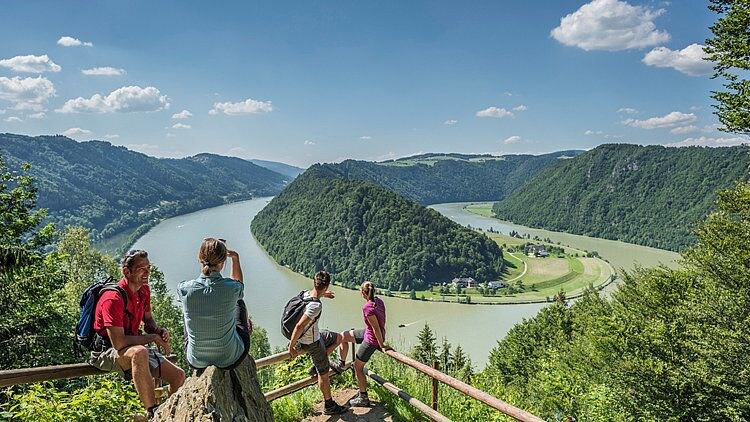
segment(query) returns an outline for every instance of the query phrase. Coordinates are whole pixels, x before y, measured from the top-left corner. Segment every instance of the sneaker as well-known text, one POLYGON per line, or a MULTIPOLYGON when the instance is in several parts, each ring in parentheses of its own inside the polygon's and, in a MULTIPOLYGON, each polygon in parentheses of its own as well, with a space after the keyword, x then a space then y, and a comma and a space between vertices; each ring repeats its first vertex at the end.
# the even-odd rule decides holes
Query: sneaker
POLYGON ((147 409, 148 420, 150 421, 154 418, 155 414, 158 409, 159 405, 157 404, 147 409))
POLYGON ((313 364, 308 370, 307 373, 311 376, 317 376, 318 373, 316 368, 313 364))
POLYGON ((371 405, 369 398, 366 394, 364 395, 360 393, 358 395, 353 398, 349 400, 349 405, 353 407, 370 407, 371 405))
POLYGON ((324 414, 327 415, 332 415, 339 414, 347 412, 347 407, 342 406, 336 403, 333 406, 324 408, 324 414))
POLYGON ((329 360, 329 365, 332 370, 337 374, 341 374, 343 372, 343 368, 344 364, 339 360, 329 360))

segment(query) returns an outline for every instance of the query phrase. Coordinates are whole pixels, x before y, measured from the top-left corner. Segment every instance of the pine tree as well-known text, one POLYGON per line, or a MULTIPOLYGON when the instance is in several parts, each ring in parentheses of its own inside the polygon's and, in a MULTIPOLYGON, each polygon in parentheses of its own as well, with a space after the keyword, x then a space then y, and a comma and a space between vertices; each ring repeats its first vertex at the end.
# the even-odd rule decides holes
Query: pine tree
POLYGON ((444 337, 442 342, 440 354, 439 359, 441 371, 446 372, 451 364, 451 345, 448 341, 446 337, 444 337))
POLYGON ((426 323, 418 335, 418 344, 413 348, 412 354, 415 359, 427 365, 432 365, 432 363, 437 357, 437 352, 436 339, 434 333, 426 323))
POLYGON ((458 370, 463 369, 467 362, 467 356, 462 349, 461 345, 457 345, 451 357, 452 362, 452 366, 454 370, 458 370))

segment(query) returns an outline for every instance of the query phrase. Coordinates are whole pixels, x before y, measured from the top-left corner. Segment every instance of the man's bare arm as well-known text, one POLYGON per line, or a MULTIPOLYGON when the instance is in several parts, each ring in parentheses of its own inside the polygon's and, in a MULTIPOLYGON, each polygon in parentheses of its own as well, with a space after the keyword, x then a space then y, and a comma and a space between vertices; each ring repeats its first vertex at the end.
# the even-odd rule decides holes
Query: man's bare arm
POLYGON ((109 338, 113 348, 117 350, 121 350, 124 348, 137 345, 145 345, 153 342, 164 349, 166 353, 170 353, 171 349, 168 343, 163 340, 158 334, 149 334, 138 336, 125 335, 123 327, 106 327, 109 338))

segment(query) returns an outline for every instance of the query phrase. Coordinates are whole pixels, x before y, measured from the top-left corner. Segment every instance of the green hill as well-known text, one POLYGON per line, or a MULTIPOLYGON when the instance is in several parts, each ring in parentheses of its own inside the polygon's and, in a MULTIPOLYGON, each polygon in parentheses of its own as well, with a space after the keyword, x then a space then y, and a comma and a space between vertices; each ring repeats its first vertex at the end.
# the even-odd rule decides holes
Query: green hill
POLYGON ((336 283, 351 287, 357 286, 365 279, 372 279, 380 287, 395 290, 424 289, 434 282, 446 282, 457 276, 470 276, 481 281, 497 278, 504 269, 502 252, 496 244, 485 236, 458 225, 434 211, 412 202, 382 187, 366 181, 348 180, 331 173, 327 166, 315 165, 299 176, 279 195, 272 200, 253 220, 251 228, 256 239, 277 262, 303 274, 310 275, 322 268, 331 272, 336 283))
POLYGON ((128 232, 144 224, 151 224, 158 219, 256 196, 275 195, 283 189, 291 178, 258 166, 242 159, 208 154, 203 154, 181 159, 161 159, 152 157, 101 141, 78 142, 63 136, 42 136, 34 137, 0 133, 0 153, 10 169, 18 169, 25 161, 32 165, 31 174, 35 177, 38 190, 38 206, 49 210, 48 218, 59 226, 78 225, 92 229, 95 237, 108 238, 122 232, 128 232))
POLYGON ((525 182, 545 168, 580 154, 582 151, 563 151, 554 153, 536 156, 532 155, 507 155, 503 156, 452 154, 425 154, 377 163, 351 160, 336 164, 326 164, 322 165, 332 174, 352 180, 367 180, 387 188, 409 199, 424 205, 446 202, 493 201, 502 199, 514 191, 525 182))
POLYGON ((575 158, 545 169, 507 198, 493 206, 496 217, 528 226, 617 240, 677 251, 694 242, 693 229, 696 223, 704 218, 714 206, 716 189, 730 187, 735 180, 747 180, 750 161, 750 147, 709 148, 695 147, 673 148, 624 144, 605 144, 575 158))

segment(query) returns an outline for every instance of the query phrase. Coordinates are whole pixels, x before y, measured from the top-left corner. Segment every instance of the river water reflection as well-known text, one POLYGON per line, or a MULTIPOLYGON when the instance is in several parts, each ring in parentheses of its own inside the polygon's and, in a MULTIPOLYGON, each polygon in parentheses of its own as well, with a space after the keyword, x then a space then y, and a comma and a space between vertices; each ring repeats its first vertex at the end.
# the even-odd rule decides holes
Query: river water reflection
MULTIPOLYGON (((280 317, 282 308, 289 298, 312 284, 310 280, 276 264, 265 252, 250 233, 250 221, 271 199, 259 198, 204 210, 163 221, 138 240, 134 246, 148 251, 152 262, 164 272, 169 291, 174 292, 179 281, 197 277, 200 269, 197 259, 197 252, 201 239, 210 236, 227 239, 229 246, 237 250, 240 255, 245 279, 245 300, 254 323, 267 329, 271 346, 286 346, 286 340, 280 333, 280 317)), ((438 337, 438 343, 445 336, 453 345, 460 344, 480 369, 484 367, 489 352, 513 325, 536 314, 545 304, 480 306, 422 302, 391 298, 383 298, 388 311, 386 329, 389 340, 397 349, 409 350, 415 341, 417 334, 424 324, 428 323, 438 337)), ((512 225, 501 228, 499 221, 465 212, 460 204, 442 204, 432 207, 461 224, 470 224, 474 227, 493 227, 507 233, 511 228, 523 233, 545 237, 581 248, 598 251, 616 267, 631 268, 633 262, 637 261, 645 265, 653 265, 660 260, 672 261, 676 254, 659 250, 621 243, 583 237, 543 231, 512 225)), ((335 300, 324 300, 320 327, 338 331, 363 325, 361 314, 362 299, 358 292, 334 286, 335 300)))

